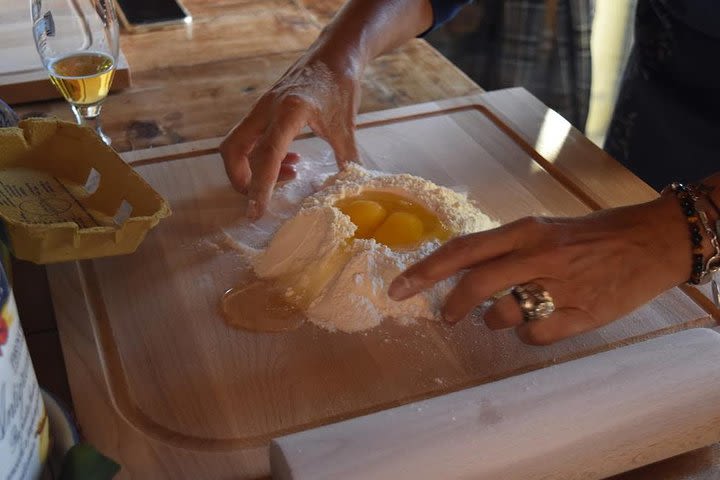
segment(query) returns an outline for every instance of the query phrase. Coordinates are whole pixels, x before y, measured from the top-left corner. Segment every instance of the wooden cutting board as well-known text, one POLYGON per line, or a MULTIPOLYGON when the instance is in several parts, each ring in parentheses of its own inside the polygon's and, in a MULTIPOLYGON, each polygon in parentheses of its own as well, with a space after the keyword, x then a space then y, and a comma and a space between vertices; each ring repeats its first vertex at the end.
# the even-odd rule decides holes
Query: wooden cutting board
MULTIPOLYGON (((30 2, 13 2, 3 2, 0 6, 0 99, 11 105, 28 102, 61 98, 61 94, 52 84, 36 50, 32 33, 32 21, 30 15, 30 2)), ((115 91, 126 88, 130 85, 130 78, 129 67, 124 56, 121 52, 111 89, 115 91)))
MULTIPOLYGON (((267 447, 271 438, 473 386, 689 327, 715 325, 716 310, 694 289, 674 289, 611 326, 545 348, 521 344, 511 332, 489 333, 485 327, 468 322, 451 329, 425 322, 405 328, 388 324, 364 334, 329 333, 311 325, 279 334, 250 333, 226 327, 218 313, 221 294, 244 279, 243 262, 222 233, 243 221, 244 199, 229 187, 217 149, 218 139, 125 154, 126 159, 169 201, 175 214, 155 228, 134 255, 50 266, 48 273, 77 417, 88 440, 123 465, 124 478, 254 478, 269 474, 267 447)), ((657 194, 570 127, 568 123, 521 88, 364 115, 359 118, 357 138, 368 166, 390 172, 409 172, 448 186, 463 186, 482 209, 504 223, 529 214, 578 215, 600 208, 652 199, 657 194)), ((296 141, 292 149, 309 158, 328 155, 329 146, 307 132, 296 141)))
MULTIPOLYGON (((720 333, 704 328, 686 330, 467 389, 274 439, 270 451, 273 480, 471 479, 476 480, 594 480, 608 477, 720 441, 720 369, 720 333)), ((680 479, 669 471, 653 478, 680 479)))

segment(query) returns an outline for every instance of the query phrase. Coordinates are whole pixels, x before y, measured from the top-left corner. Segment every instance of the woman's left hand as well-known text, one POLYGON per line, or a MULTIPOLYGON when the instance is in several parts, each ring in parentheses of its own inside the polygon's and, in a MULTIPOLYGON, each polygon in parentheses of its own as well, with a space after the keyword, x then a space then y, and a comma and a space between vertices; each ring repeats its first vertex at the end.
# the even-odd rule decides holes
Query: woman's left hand
POLYGON ((525 218, 493 230, 473 234, 451 240, 429 256, 411 267, 393 281, 389 290, 390 297, 397 301, 408 298, 442 280, 464 271, 462 277, 448 296, 442 313, 445 321, 453 324, 465 318, 473 309, 498 293, 517 285, 536 282, 552 296, 556 310, 546 317, 525 321, 517 300, 511 293, 498 298, 484 315, 485 322, 491 330, 515 327, 518 335, 524 342, 539 345, 548 344, 607 324, 639 307, 664 291, 687 280, 690 274, 691 247, 686 219, 673 195, 667 195, 649 203, 597 212, 581 218, 525 218))

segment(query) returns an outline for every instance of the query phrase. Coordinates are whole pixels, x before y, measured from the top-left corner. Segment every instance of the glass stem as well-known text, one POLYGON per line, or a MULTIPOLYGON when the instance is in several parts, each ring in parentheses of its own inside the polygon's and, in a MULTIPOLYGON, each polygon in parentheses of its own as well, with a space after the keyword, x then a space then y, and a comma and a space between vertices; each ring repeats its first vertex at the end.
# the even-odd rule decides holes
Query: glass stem
POLYGON ((96 133, 106 145, 111 145, 111 138, 103 131, 100 119, 100 114, 102 106, 100 103, 95 105, 72 105, 72 109, 75 115, 77 123, 81 125, 85 125, 93 129, 96 133))

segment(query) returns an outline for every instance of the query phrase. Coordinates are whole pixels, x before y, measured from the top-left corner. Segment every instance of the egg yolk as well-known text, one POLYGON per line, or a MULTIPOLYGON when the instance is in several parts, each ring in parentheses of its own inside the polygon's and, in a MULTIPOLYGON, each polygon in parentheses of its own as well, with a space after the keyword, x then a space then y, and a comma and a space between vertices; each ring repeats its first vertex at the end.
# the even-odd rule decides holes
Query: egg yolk
POLYGON ((372 234, 383 222, 386 218, 388 214, 387 210, 379 203, 371 200, 356 200, 340 209, 347 215, 348 215, 357 228, 355 235, 358 238, 369 238, 372 234))
POLYGON ((414 249, 425 241, 435 239, 442 241, 449 239, 450 233, 441 223, 437 216, 418 203, 399 195, 387 192, 367 191, 357 196, 338 201, 336 205, 342 212, 349 216, 351 220, 356 226, 355 238, 367 239, 371 238, 393 249, 414 249))
POLYGON ((424 231, 424 227, 421 220, 417 216, 406 212, 398 211, 391 214, 374 232, 373 237, 380 243, 390 246, 417 245, 422 239, 424 231))

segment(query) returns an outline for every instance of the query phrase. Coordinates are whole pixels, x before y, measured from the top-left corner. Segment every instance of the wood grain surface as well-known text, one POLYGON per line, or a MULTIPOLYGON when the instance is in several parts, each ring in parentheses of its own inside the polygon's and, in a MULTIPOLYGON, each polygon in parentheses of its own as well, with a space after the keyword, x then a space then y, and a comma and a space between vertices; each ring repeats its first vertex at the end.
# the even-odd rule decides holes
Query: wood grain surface
POLYGON ((425 479, 526 480, 539 479, 594 480, 717 442, 720 438, 720 371, 715 367, 720 360, 720 334, 710 329, 691 329, 454 393, 276 439, 271 444, 270 454, 273 478, 277 480, 368 479, 425 479))
MULTIPOLYGON (((231 190, 212 140, 193 144, 125 154, 143 176, 169 200, 175 214, 155 228, 134 255, 53 266, 48 271, 73 397, 81 424, 89 440, 123 463, 126 477, 154 477, 253 478, 268 472, 267 444, 272 437, 492 381, 685 328, 715 325, 712 315, 681 290, 675 288, 625 318, 602 329, 542 349, 521 344, 511 332, 492 333, 469 321, 453 329, 425 322, 407 328, 387 324, 364 335, 331 334, 311 325, 280 334, 254 334, 227 328, 217 310, 222 292, 243 280, 243 263, 231 240, 233 227, 242 223, 243 198, 231 190)), ((523 90, 512 90, 364 115, 359 120, 358 139, 367 165, 391 172, 411 172, 448 186, 465 186, 481 208, 504 223, 528 214, 579 215, 602 206, 651 198, 653 192, 523 90), (612 177, 615 187, 604 190, 572 178, 585 178, 584 167, 612 177)), ((292 148, 307 157, 329 155, 327 144, 306 133, 292 148)))
MULTIPOLYGON (((123 33, 120 44, 132 72, 132 87, 110 95, 103 108, 103 124, 117 151, 125 151, 186 142, 224 135, 250 108, 262 92, 269 88, 312 42, 343 1, 339 0, 229 0, 218 2, 188 0, 183 2, 194 18, 191 25, 133 34, 123 33)), ((482 91, 479 87, 423 40, 413 40, 397 50, 378 59, 368 66, 362 83, 363 93, 360 111, 365 112, 471 94, 482 91)), ((54 101, 12 106, 23 116, 52 115, 71 120, 72 115, 66 102, 54 101)))

